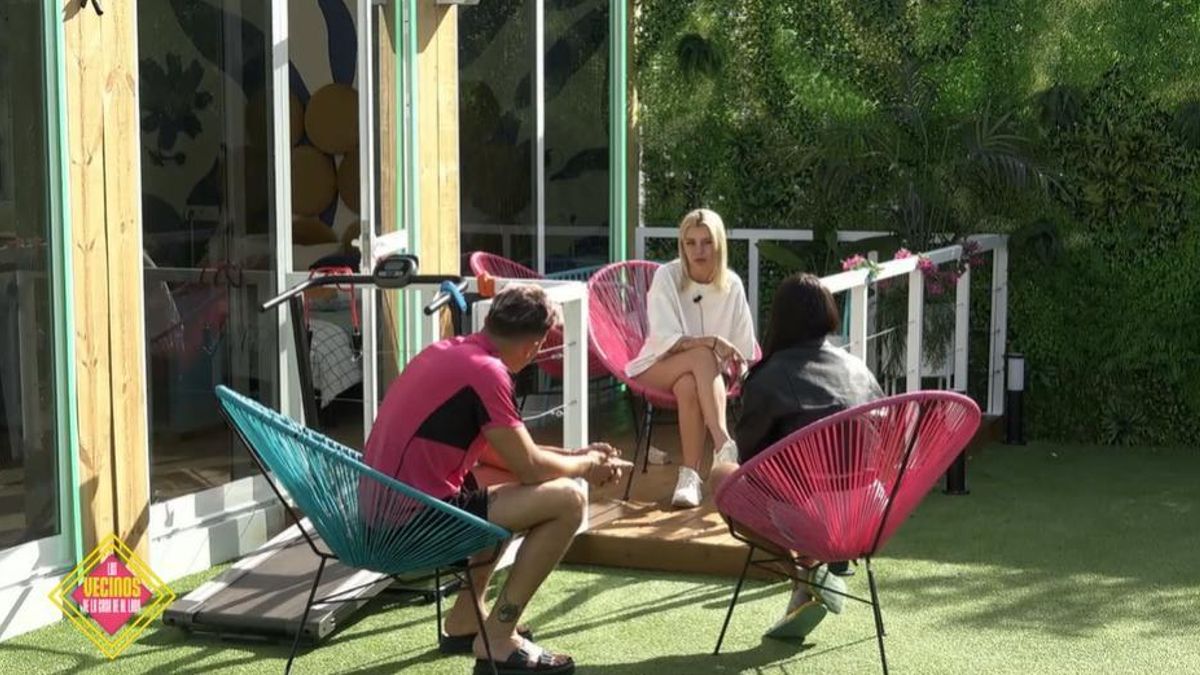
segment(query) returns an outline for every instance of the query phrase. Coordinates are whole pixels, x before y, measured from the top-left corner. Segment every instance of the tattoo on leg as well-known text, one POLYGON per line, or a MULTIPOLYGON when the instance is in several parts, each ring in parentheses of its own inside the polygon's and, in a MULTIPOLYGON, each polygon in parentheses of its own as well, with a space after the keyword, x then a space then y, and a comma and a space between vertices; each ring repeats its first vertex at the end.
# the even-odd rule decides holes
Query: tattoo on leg
POLYGON ((519 617, 523 609, 522 605, 512 602, 507 598, 506 594, 502 592, 495 608, 497 620, 504 624, 515 623, 519 617))

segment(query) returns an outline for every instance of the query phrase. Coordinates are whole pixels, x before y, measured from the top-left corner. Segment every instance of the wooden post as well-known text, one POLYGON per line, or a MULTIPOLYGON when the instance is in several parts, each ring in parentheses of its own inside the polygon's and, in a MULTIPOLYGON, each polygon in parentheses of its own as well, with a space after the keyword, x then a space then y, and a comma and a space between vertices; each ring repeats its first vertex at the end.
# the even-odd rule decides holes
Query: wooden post
MULTIPOLYGON (((398 136, 402 131, 397 118, 400 113, 401 75, 396 68, 397 49, 403 51, 403 39, 399 31, 402 24, 397 15, 397 2, 388 2, 378 8, 377 25, 378 29, 377 74, 379 85, 377 101, 379 132, 379 154, 378 208, 380 221, 379 234, 386 234, 400 230, 398 179, 403 173, 397 150, 398 136)), ((381 383, 385 385, 393 380, 398 373, 399 353, 403 346, 398 329, 402 316, 400 294, 396 292, 380 292, 381 310, 377 320, 380 356, 379 363, 381 383)))
POLYGON ((456 6, 435 5, 434 0, 418 0, 417 23, 417 102, 418 175, 417 196, 420 206, 421 234, 418 251, 423 273, 457 273, 460 268, 460 244, 459 163, 457 29, 458 10, 456 6))
MULTIPOLYGON (((460 270, 460 213, 458 87, 458 10, 456 6, 436 5, 433 0, 417 0, 417 11, 417 185, 415 198, 419 199, 420 235, 418 250, 422 272, 457 274, 460 270)), ((453 333, 448 312, 442 311, 441 335, 446 336, 453 333)))
POLYGON ((400 75, 396 68, 397 49, 402 49, 403 40, 399 32, 401 24, 396 15, 396 2, 390 2, 379 6, 376 24, 378 28, 377 73, 379 84, 376 100, 378 112, 379 136, 378 160, 379 164, 378 201, 380 216, 380 233, 395 232, 399 227, 397 213, 400 205, 396 187, 397 176, 402 173, 398 164, 397 141, 400 130, 397 124, 397 117, 399 113, 400 75))
POLYGON ((84 545, 88 550, 113 531, 142 558, 148 553, 149 488, 146 387, 144 349, 140 201, 140 146, 137 92, 136 3, 108 3, 102 16, 73 0, 63 0, 66 44, 66 83, 68 112, 73 269, 80 468, 84 545))

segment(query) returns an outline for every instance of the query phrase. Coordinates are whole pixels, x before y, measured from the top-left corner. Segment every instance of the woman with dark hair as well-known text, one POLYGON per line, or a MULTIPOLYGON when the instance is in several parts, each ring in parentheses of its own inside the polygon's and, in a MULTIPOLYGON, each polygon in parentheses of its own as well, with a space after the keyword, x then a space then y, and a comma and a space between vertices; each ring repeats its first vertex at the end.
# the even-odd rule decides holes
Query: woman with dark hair
MULTIPOLYGON (((883 393, 874 376, 860 359, 828 343, 826 337, 840 328, 839 312, 832 295, 813 274, 792 274, 782 282, 775 292, 762 360, 750 372, 743 388, 743 413, 734 431, 741 464, 795 431, 832 414, 882 397, 883 393)), ((807 584, 796 583, 784 617, 767 633, 776 637, 804 637, 831 611, 840 614, 844 598, 836 593, 816 593, 807 584)), ((816 560, 807 572, 811 584, 845 592, 845 584, 816 560)), ((712 467, 711 478, 713 492, 738 468, 738 464, 724 462, 712 467)))
POLYGON ((745 462, 780 439, 811 423, 842 410, 883 397, 883 393, 873 374, 860 359, 828 343, 826 336, 840 329, 839 312, 834 298, 815 275, 805 273, 788 276, 776 290, 762 360, 751 370, 743 390, 744 411, 735 430, 740 462, 745 462))

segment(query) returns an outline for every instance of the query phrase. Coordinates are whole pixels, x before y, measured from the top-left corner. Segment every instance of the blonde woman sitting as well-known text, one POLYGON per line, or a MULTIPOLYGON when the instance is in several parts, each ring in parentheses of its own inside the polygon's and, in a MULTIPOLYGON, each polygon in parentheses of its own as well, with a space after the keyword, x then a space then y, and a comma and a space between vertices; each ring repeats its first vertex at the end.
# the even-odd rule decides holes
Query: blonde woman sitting
POLYGON ((678 407, 678 422, 683 460, 671 504, 688 509, 700 505, 702 480, 699 474, 707 436, 711 438, 718 458, 736 462, 737 449, 729 434, 726 422, 726 384, 722 374, 735 366, 737 373, 754 354, 756 344, 750 310, 741 279, 727 267, 728 251, 725 226, 719 215, 709 209, 698 209, 686 214, 680 223, 678 245, 679 257, 656 270, 647 299, 649 331, 639 355, 627 365, 626 374, 645 386, 674 393, 678 407))

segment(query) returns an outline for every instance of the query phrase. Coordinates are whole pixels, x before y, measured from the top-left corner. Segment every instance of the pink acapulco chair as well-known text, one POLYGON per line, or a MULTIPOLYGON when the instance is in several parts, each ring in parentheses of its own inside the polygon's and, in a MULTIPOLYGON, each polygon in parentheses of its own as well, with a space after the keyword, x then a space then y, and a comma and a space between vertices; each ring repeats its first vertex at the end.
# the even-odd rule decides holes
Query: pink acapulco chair
MULTIPOLYGON (((534 270, 502 256, 480 251, 470 253, 468 261, 472 274, 477 276, 485 272, 493 277, 509 279, 528 279, 533 280, 547 278, 534 270)), ((535 363, 545 374, 554 379, 559 380, 563 379, 563 367, 561 350, 563 343, 562 328, 556 327, 548 333, 542 347, 543 352, 553 354, 552 358, 539 358, 535 363)), ((597 356, 594 347, 589 343, 588 372, 588 379, 593 379, 607 374, 607 370, 597 356)))
POLYGON ((846 597, 872 606, 883 672, 888 672, 883 640, 885 632, 871 561, 971 440, 981 421, 980 409, 971 399, 958 393, 931 391, 891 396, 835 414, 792 433, 740 467, 716 492, 715 503, 734 536, 749 545, 749 551, 726 616, 714 654, 718 654, 748 569, 752 564, 779 574, 768 564, 781 561, 796 563, 795 555, 826 562, 865 559, 871 598, 846 597), (783 557, 773 552, 756 561, 755 552, 763 548, 751 538, 754 534, 791 553, 783 557))
MULTIPOLYGON (((597 271, 588 282, 589 329, 597 355, 610 374, 629 388, 629 392, 643 401, 641 423, 637 428, 633 461, 636 466, 638 457, 644 455, 642 471, 647 471, 649 445, 655 406, 675 409, 676 402, 673 392, 647 388, 625 374, 626 365, 637 356, 646 339, 648 330, 647 295, 655 273, 661 265, 650 261, 624 261, 610 264, 597 271), (643 440, 647 449, 643 455, 643 440)), ((631 470, 623 498, 628 500, 636 470, 631 470)))

